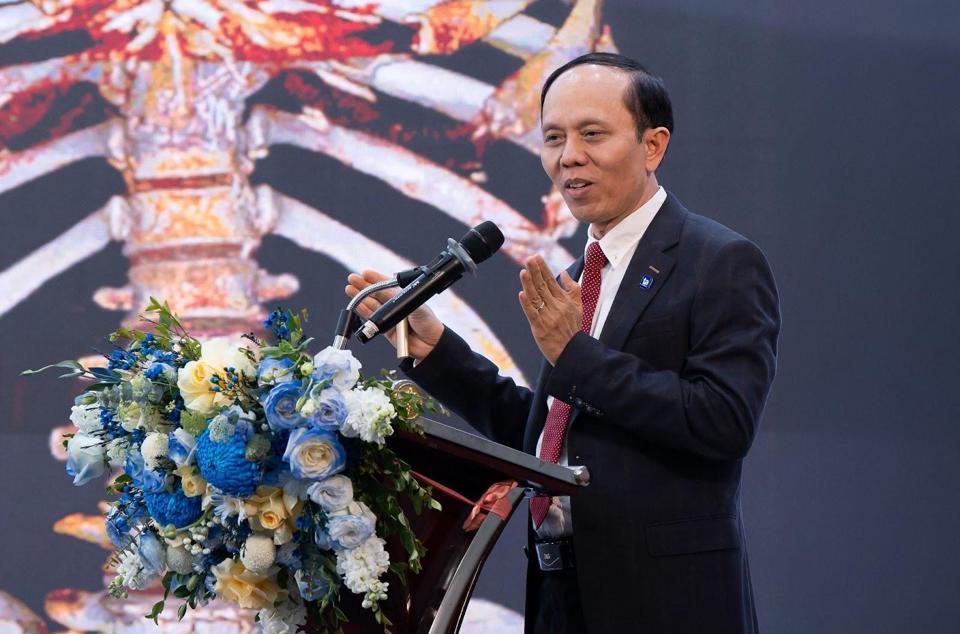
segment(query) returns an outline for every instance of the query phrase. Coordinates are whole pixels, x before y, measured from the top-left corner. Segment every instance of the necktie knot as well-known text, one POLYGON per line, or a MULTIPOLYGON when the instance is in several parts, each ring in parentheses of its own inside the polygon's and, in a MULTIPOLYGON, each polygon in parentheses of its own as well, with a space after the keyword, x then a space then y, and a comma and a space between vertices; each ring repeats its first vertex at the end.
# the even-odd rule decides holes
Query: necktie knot
POLYGON ((588 246, 585 261, 585 270, 600 270, 609 262, 603 251, 598 241, 594 241, 588 246))

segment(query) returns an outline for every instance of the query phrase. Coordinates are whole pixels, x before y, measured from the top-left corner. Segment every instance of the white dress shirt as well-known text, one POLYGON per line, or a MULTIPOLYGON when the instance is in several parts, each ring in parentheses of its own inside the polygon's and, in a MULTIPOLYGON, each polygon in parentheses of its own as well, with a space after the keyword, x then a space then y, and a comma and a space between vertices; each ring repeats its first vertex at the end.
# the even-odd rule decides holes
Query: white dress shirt
MULTIPOLYGON (((651 198, 610 230, 599 240, 600 246, 608 262, 601 270, 601 286, 590 333, 591 337, 598 339, 629 264, 641 239, 666 198, 666 191, 661 186, 651 198)), ((555 538, 572 536, 572 520, 569 496, 553 497, 546 516, 536 532, 539 538, 555 538)), ((568 466, 567 442, 565 438, 558 464, 568 466)), ((597 241, 588 228, 588 240, 584 250, 584 254, 591 243, 597 241)), ((543 436, 542 431, 535 450, 539 457, 543 436)), ((553 397, 547 397, 548 408, 553 404, 553 397)))

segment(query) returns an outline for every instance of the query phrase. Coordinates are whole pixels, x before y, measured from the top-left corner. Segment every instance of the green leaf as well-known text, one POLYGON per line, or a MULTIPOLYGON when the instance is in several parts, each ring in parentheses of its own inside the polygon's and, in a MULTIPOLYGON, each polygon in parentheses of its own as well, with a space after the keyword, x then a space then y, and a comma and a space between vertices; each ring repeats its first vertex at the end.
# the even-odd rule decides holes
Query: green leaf
POLYGON ((21 372, 21 375, 30 375, 37 374, 52 368, 65 368, 73 370, 72 372, 61 375, 59 378, 78 376, 82 375, 87 370, 80 363, 74 360, 66 360, 43 367, 35 370, 28 369, 21 372))
POLYGON ((186 613, 188 605, 185 603, 181 605, 180 605, 178 609, 177 615, 178 617, 178 621, 182 621, 186 613))

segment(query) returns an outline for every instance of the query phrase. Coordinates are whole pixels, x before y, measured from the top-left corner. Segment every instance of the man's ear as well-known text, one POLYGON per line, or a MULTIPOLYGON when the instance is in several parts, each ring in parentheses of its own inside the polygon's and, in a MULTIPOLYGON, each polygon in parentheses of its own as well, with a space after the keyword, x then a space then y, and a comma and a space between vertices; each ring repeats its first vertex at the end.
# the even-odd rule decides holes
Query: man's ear
POLYGON ((644 131, 641 142, 644 150, 646 172, 655 172, 658 168, 665 154, 670 141, 671 133, 667 128, 662 126, 655 128, 649 128, 644 131))

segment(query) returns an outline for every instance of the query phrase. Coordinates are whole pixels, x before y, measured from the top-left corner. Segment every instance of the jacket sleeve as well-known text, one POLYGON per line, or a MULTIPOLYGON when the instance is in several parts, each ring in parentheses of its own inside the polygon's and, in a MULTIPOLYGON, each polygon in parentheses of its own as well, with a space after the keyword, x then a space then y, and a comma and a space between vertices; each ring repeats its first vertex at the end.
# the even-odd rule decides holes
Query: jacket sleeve
POLYGON ((534 396, 529 389, 519 386, 511 379, 500 375, 497 366, 486 358, 472 351, 464 340, 446 326, 440 340, 434 350, 422 361, 415 366, 409 361, 401 364, 401 368, 408 377, 486 436, 502 444, 522 450, 524 429, 534 396))
POLYGON ((679 372, 657 369, 636 355, 606 348, 603 343, 582 333, 576 334, 558 358, 545 390, 594 416, 587 424, 617 425, 644 442, 711 459, 729 460, 744 457, 750 447, 775 373, 777 340, 780 324, 778 296, 772 274, 760 249, 750 242, 742 239, 723 246, 705 266, 692 303, 690 319, 688 356, 679 372))

